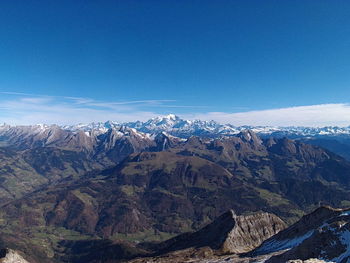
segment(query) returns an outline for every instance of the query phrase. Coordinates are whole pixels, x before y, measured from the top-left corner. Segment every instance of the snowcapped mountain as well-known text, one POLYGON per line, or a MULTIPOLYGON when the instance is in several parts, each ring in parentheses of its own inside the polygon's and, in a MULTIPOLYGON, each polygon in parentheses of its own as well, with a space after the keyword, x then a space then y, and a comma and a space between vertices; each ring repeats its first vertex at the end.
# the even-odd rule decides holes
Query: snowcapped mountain
POLYGON ((310 144, 319 146, 337 154, 350 161, 350 127, 282 127, 260 126, 236 126, 229 124, 221 124, 214 121, 190 120, 185 120, 173 114, 154 118, 144 122, 138 121, 125 123, 121 123, 112 121, 73 125, 69 126, 47 125, 43 124, 24 126, 20 126, 0 125, 0 146, 14 146, 19 149, 42 147, 56 147, 87 152, 90 154, 99 154, 106 151, 111 151, 110 156, 113 156, 114 149, 121 149, 126 154, 120 154, 123 156, 136 151, 148 149, 158 149, 160 150, 168 148, 172 141, 179 141, 187 139, 193 136, 203 137, 212 139, 224 137, 238 136, 248 130, 252 132, 262 139, 267 139, 271 137, 280 138, 286 137, 290 139, 298 139, 310 144))
MULTIPOLYGON (((136 129, 143 132, 150 133, 166 132, 175 136, 182 137, 188 137, 194 135, 209 135, 220 134, 221 130, 219 129, 225 126, 214 121, 188 120, 184 120, 175 115, 171 114, 166 116, 153 118, 145 122, 134 122, 126 123, 125 125, 136 129)), ((239 133, 234 129, 230 129, 232 128, 228 127, 227 133, 232 134, 239 133)))
POLYGON ((62 129, 66 130, 75 131, 80 131, 89 132, 93 130, 96 131, 105 132, 109 129, 111 128, 114 129, 119 127, 123 125, 119 123, 111 121, 106 121, 108 122, 99 122, 95 123, 95 122, 87 124, 70 125, 62 126, 62 129))
POLYGON ((250 130, 262 137, 286 137, 294 139, 336 139, 343 142, 348 139, 350 144, 350 127, 282 127, 260 126, 236 126, 229 124, 223 124, 213 121, 191 120, 185 120, 173 114, 154 118, 144 122, 138 121, 125 123, 121 123, 112 121, 65 126, 38 124, 39 125, 20 126, 0 125, 0 141, 8 140, 17 141, 16 145, 25 144, 27 147, 29 143, 37 146, 52 145, 56 145, 63 141, 80 145, 85 142, 84 147, 91 147, 100 135, 106 134, 112 130, 119 137, 128 136, 133 133, 136 137, 153 140, 158 134, 162 133, 181 138, 188 138, 192 136, 215 138, 226 136, 234 136, 246 130, 250 130))
POLYGON ((45 137, 53 139, 68 132, 75 134, 79 134, 83 133, 89 137, 98 136, 105 133, 110 129, 123 133, 131 130, 135 133, 139 133, 140 137, 155 136, 160 133, 164 132, 169 135, 175 136, 181 138, 187 138, 191 136, 209 137, 214 138, 224 136, 231 136, 236 135, 245 130, 250 130, 262 137, 267 137, 271 136, 276 137, 303 138, 301 139, 310 138, 350 138, 350 126, 346 127, 335 127, 331 126, 323 127, 284 127, 262 126, 236 126, 229 124, 223 124, 213 121, 191 120, 185 120, 173 114, 157 117, 144 122, 139 121, 122 123, 112 121, 102 122, 96 122, 88 124, 69 125, 65 126, 39 124, 26 126, 11 126, 6 124, 0 125, 0 138, 7 137, 23 137, 21 138, 31 137, 40 138, 45 137))
MULTIPOLYGON (((169 114, 170 115, 156 117, 144 122, 139 121, 123 123, 115 122, 111 121, 69 126, 63 126, 61 129, 73 131, 81 131, 88 132, 93 130, 96 132, 104 133, 109 129, 119 129, 122 125, 144 133, 156 133, 165 132, 171 135, 179 137, 186 138, 194 135, 197 136, 216 137, 221 136, 231 136, 239 133, 244 130, 250 129, 261 136, 290 137, 294 138, 301 137, 345 136, 350 136, 350 126, 346 127, 336 127, 332 126, 320 127, 293 127, 257 126, 236 126, 229 124, 223 124, 213 121, 191 120, 185 120, 173 114, 169 114)), ((47 128, 49 126, 42 126, 43 128, 47 128)), ((0 126, 0 132, 1 130, 3 126, 0 126)))

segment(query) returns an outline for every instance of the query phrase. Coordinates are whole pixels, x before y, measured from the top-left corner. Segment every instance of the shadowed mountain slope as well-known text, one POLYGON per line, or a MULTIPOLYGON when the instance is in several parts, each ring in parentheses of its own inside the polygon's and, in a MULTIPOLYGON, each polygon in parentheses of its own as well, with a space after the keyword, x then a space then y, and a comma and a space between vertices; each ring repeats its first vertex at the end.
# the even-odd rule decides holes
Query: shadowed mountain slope
POLYGON ((349 209, 336 209, 329 207, 321 207, 312 213, 305 216, 293 225, 267 240, 258 248, 252 253, 253 255, 262 254, 267 254, 278 251, 282 251, 284 253, 272 257, 266 261, 270 263, 285 262, 289 260, 294 260, 298 259, 305 260, 312 258, 324 259, 328 262, 347 263, 350 259, 350 216, 349 209))

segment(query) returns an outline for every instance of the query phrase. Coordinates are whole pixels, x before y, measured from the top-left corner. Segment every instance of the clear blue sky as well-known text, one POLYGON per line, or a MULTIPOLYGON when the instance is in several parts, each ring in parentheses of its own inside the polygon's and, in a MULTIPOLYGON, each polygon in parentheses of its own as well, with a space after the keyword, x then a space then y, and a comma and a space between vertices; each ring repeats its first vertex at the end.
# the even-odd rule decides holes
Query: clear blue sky
MULTIPOLYGON (((350 94, 350 1, 294 0, 273 1, 199 0, 138 0, 103 1, 81 0, 68 1, 46 0, 10 0, 0 2, 0 91, 52 96, 56 99, 62 96, 89 98, 100 102, 161 101, 157 104, 147 103, 137 110, 162 114, 173 112, 181 114, 213 112, 236 112, 333 103, 349 103, 350 94)), ((15 95, 1 93, 0 100, 20 100, 15 95)))

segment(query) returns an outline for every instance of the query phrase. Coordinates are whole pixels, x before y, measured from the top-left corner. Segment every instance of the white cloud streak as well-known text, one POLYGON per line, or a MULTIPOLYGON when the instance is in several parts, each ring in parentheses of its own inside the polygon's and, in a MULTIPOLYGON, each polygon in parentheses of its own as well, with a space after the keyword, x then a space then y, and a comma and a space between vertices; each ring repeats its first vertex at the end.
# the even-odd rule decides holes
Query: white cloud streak
POLYGON ((3 122, 11 124, 34 124, 38 123, 57 124, 61 125, 66 124, 86 123, 111 120, 128 121, 131 119, 147 120, 151 117, 157 116, 152 112, 139 110, 138 107, 130 107, 121 105, 120 107, 114 107, 107 105, 94 105, 87 103, 80 103, 69 101, 58 101, 53 98, 20 98, 22 99, 12 100, 0 101, 0 122, 3 122))
POLYGON ((266 125, 271 126, 307 126, 312 127, 335 126, 350 126, 350 104, 319 104, 321 105, 302 106, 263 110, 234 113, 215 112, 211 112, 203 114, 196 114, 187 116, 193 119, 211 120, 213 119, 222 123, 228 123, 239 126, 246 125, 251 125, 262 126, 266 125))
POLYGON ((64 124, 71 124, 97 122, 111 120, 120 122, 124 122, 138 120, 144 121, 159 115, 162 108, 192 108, 196 106, 175 105, 176 100, 144 100, 122 101, 113 102, 99 101, 90 98, 37 95, 24 93, 10 92, 0 92, 0 123, 19 124, 33 124, 40 123, 66 125, 64 124), (1 99, 1 94, 6 97, 1 99))
MULTIPOLYGON (((144 121, 148 119, 168 112, 170 108, 176 109, 181 108, 185 108, 194 112, 200 108, 202 112, 205 107, 184 105, 175 105, 173 100, 140 100, 116 102, 97 101, 90 98, 68 97, 60 97, 28 94, 12 92, 0 92, 5 98, 0 98, 0 123, 19 124, 34 124, 38 123, 57 124, 71 124, 97 122, 111 120, 120 122, 133 121, 139 120, 144 121)), ((310 126, 314 127, 331 126, 350 126, 350 104, 338 103, 340 104, 325 104, 253 111, 231 113, 223 112, 211 112, 187 114, 180 114, 180 118, 189 119, 214 120, 222 123, 229 123, 238 126, 244 125, 271 126, 310 126)))

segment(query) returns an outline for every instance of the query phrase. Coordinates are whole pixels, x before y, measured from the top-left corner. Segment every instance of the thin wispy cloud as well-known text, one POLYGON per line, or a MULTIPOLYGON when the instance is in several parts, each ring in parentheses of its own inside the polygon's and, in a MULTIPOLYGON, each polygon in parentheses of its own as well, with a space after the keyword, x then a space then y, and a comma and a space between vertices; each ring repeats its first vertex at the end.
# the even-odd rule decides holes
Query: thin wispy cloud
POLYGON ((1 114, 0 118, 2 122, 13 124, 33 124, 37 123, 60 124, 68 124, 85 123, 110 120, 127 121, 131 118, 135 118, 145 120, 156 115, 152 112, 142 111, 135 108, 129 109, 131 108, 120 107, 118 111, 109 109, 93 108, 85 105, 81 106, 73 103, 63 102, 58 102, 53 100, 44 102, 40 102, 30 99, 20 100, 14 100, 2 101, 0 106, 1 114))
MULTIPOLYGON (((313 105, 251 111, 237 112, 233 113, 227 112, 214 112, 209 110, 203 113, 204 106, 178 105, 175 100, 142 100, 120 101, 100 101, 89 98, 79 97, 38 95, 13 92, 0 92, 5 96, 0 96, 0 122, 12 124, 34 124, 38 123, 57 124, 70 124, 96 122, 111 120, 121 122, 134 121, 138 120, 143 121, 153 117, 169 113, 169 109, 173 108, 172 113, 177 114, 177 109, 184 108, 194 113, 188 114, 180 114, 181 118, 188 119, 214 120, 222 123, 229 123, 238 126, 244 125, 295 126, 350 126, 350 105, 343 103, 313 105)), ((238 108, 232 107, 233 110, 245 110, 245 108, 238 108)))
POLYGON ((21 98, 20 101, 25 103, 29 103, 38 104, 48 103, 52 101, 52 99, 48 97, 28 97, 24 98, 21 98))
POLYGON ((340 104, 325 104, 305 106, 290 107, 275 109, 271 109, 256 111, 240 112, 236 113, 214 112, 210 112, 203 114, 199 114, 189 115, 188 117, 197 119, 210 120, 216 120, 222 123, 230 123, 238 126, 247 125, 266 126, 264 125, 273 126, 308 126, 312 127, 335 126, 350 126, 350 104, 338 103, 340 104))
MULTIPOLYGON (((4 91, 0 92, 0 94, 17 95, 26 96, 33 96, 33 94, 18 92, 17 92, 4 91)), ((43 95, 34 95, 37 96, 45 96, 43 95)))
POLYGON ((37 123, 60 124, 66 124, 85 123, 112 120, 123 122, 137 120, 143 121, 161 114, 160 109, 165 108, 194 108, 199 106, 181 105, 177 105, 175 100, 142 100, 120 101, 100 101, 89 98, 64 96, 53 96, 30 94, 14 92, 0 92, 0 94, 7 95, 5 99, 0 97, 0 122, 12 124, 33 124, 37 123))

